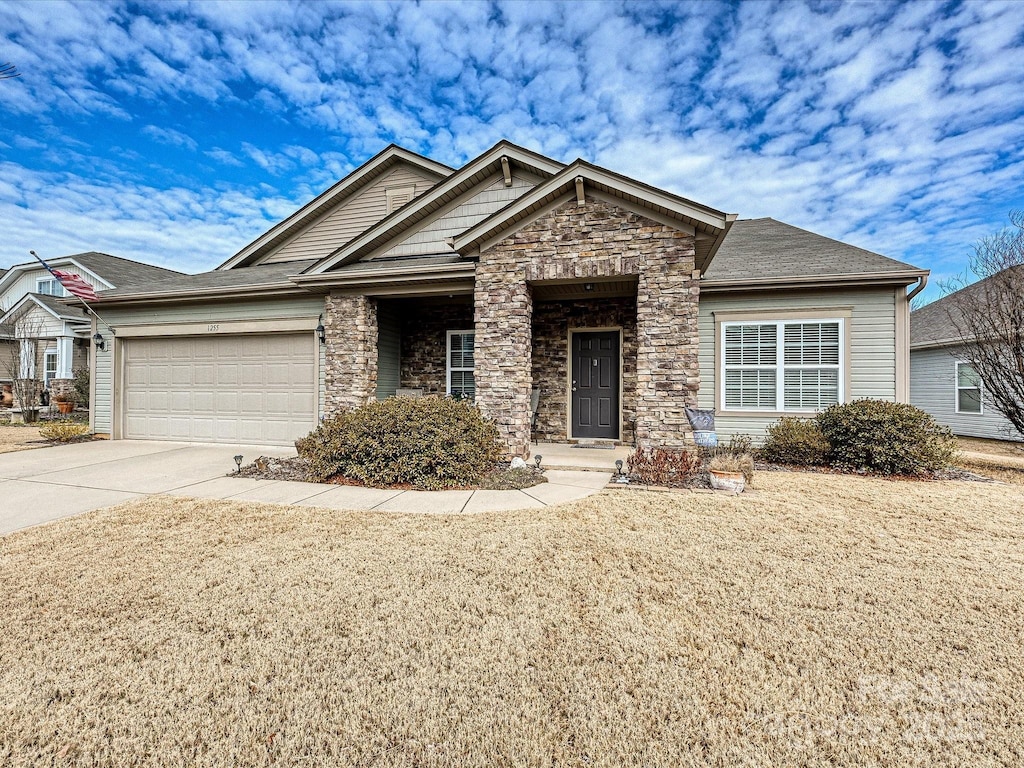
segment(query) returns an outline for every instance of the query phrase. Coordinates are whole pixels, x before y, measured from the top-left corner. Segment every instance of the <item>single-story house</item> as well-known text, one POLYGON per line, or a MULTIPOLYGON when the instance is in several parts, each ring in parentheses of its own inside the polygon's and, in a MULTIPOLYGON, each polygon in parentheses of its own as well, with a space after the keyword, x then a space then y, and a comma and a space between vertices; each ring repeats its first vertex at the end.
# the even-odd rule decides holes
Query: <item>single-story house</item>
MULTIPOLYGON (((37 379, 39 389, 57 394, 73 389, 73 371, 89 366, 91 320, 81 302, 73 297, 38 261, 29 261, 0 272, 0 383, 10 383, 12 378, 37 379)), ((180 275, 178 272, 98 252, 88 252, 50 259, 50 266, 67 274, 78 276, 97 291, 156 281, 180 275)))
POLYGON ((112 326, 93 362, 95 432, 121 438, 285 444, 310 431, 322 416, 399 393, 469 396, 495 421, 512 455, 528 455, 532 441, 602 440, 669 447, 688 444, 687 405, 717 410, 719 432, 759 434, 782 415, 807 415, 836 402, 869 396, 905 402, 909 396, 908 286, 923 283, 927 271, 768 218, 749 221, 580 160, 567 165, 503 141, 457 170, 392 145, 207 273, 102 293, 97 308, 112 326))
MULTIPOLYGON (((938 422, 951 428, 954 434, 970 437, 1018 441, 1024 441, 1024 436, 1000 413, 994 408, 984 385, 971 363, 970 345, 965 345, 956 321, 957 301, 984 292, 988 278, 972 284, 911 312, 911 403, 932 415, 938 422)), ((1024 292, 1024 280, 1019 289, 1024 292)))

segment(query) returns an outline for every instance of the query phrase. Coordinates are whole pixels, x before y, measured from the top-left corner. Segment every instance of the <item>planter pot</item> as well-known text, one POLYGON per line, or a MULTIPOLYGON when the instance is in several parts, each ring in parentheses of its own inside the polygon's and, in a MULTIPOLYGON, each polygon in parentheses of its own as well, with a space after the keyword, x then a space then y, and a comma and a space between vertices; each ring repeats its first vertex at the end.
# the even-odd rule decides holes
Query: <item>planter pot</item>
POLYGON ((56 404, 60 413, 63 414, 69 414, 73 412, 75 405, 73 402, 57 402, 56 404))
POLYGON ((738 494, 743 492, 745 488, 745 480, 744 475, 740 472, 736 472, 716 470, 709 470, 709 474, 712 487, 717 490, 723 490, 738 494))

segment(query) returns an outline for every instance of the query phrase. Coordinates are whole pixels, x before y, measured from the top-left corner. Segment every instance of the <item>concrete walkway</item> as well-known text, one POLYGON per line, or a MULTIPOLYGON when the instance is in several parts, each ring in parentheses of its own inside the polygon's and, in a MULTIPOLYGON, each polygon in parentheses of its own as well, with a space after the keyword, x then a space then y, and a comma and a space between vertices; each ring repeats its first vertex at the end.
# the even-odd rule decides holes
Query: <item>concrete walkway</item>
POLYGON ((199 498, 242 500, 335 509, 420 513, 471 513, 536 508, 578 500, 601 490, 610 479, 610 473, 550 469, 545 472, 548 482, 525 490, 497 491, 401 491, 287 481, 226 477, 235 467, 233 455, 242 454, 247 464, 259 456, 294 456, 293 449, 256 446, 193 444, 144 441, 97 441, 0 454, 0 534, 154 494, 199 498))

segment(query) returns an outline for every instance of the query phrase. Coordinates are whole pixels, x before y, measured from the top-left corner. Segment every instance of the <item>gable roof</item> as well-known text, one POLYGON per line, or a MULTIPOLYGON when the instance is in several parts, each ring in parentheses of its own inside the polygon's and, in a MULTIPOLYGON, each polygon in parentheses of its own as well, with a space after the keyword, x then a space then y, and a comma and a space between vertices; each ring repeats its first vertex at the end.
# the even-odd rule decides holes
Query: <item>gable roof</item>
MULTIPOLYGON (((71 264, 79 267, 107 285, 120 287, 134 283, 152 281, 180 275, 180 272, 99 252, 92 251, 82 253, 52 258, 46 262, 52 266, 61 267, 71 264)), ((12 266, 5 272, 0 272, 0 293, 23 272, 43 267, 36 260, 12 266)))
POLYGON ((311 223, 346 198, 363 188, 400 163, 408 163, 441 180, 451 175, 454 169, 396 145, 391 144, 285 219, 269 229, 216 268, 220 271, 250 265, 268 252, 311 223))
POLYGON ((1024 265, 1019 265, 977 281, 911 312, 910 319, 910 339, 911 347, 929 347, 959 345, 964 342, 957 330, 958 322, 963 316, 956 306, 958 302, 965 299, 969 301, 976 297, 981 301, 992 301, 992 297, 986 295, 995 281, 1004 279, 1008 276, 1013 280, 1014 286, 1018 279, 1024 291, 1024 265))
POLYGON ((61 298, 44 294, 30 293, 25 295, 0 317, 0 324, 8 324, 33 306, 38 306, 59 320, 72 321, 86 321, 86 313, 85 308, 70 306, 61 298))
POLYGON ((432 189, 417 197, 304 271, 303 274, 319 274, 356 261, 408 230, 488 178, 501 171, 503 159, 541 177, 549 177, 565 166, 561 163, 503 140, 466 164, 432 189))
POLYGON ((575 194, 577 180, 582 180, 585 189, 597 190, 631 206, 638 206, 659 217, 663 217, 692 228, 697 236, 696 248, 696 266, 702 271, 714 256, 736 217, 616 173, 578 159, 552 177, 504 208, 472 227, 455 239, 454 248, 461 253, 483 246, 519 222, 568 195, 575 194))
POLYGON ((702 290, 719 286, 773 286, 780 283, 837 281, 844 282, 851 278, 861 281, 872 278, 897 283, 909 284, 928 274, 927 271, 870 251, 769 218, 736 221, 704 275, 702 290))

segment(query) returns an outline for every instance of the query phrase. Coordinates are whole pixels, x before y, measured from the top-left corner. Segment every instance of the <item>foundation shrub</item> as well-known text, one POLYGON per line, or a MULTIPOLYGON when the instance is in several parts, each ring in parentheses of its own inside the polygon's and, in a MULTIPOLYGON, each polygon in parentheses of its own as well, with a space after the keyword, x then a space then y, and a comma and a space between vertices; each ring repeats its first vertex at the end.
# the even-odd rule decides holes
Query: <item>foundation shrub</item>
POLYGON ((701 471, 703 463, 700 456, 694 451, 683 449, 677 450, 639 447, 627 458, 627 473, 634 480, 642 484, 672 487, 682 487, 688 485, 701 471))
POLYGON ((817 423, 823 436, 829 445, 828 459, 833 466, 845 470, 877 472, 883 474, 916 475, 947 468, 956 454, 956 443, 949 428, 938 424, 929 414, 909 404, 869 399, 863 399, 849 403, 832 406, 817 415, 817 423))
POLYGON ((86 409, 90 406, 90 370, 84 366, 73 371, 73 381, 75 402, 86 409))
POLYGON ((308 436, 295 442, 298 453, 309 462, 309 479, 320 482, 337 475, 369 485, 383 487, 408 484, 421 489, 434 490, 475 485, 502 460, 504 451, 499 442, 497 429, 471 402, 442 397, 405 398, 395 397, 345 412, 324 422, 308 436))
POLYGON ((82 439, 89 434, 89 425, 65 420, 59 421, 52 421, 44 424, 39 427, 40 436, 45 439, 56 442, 71 442, 82 439))
POLYGON ((766 462, 804 466, 824 465, 828 462, 829 445, 815 419, 804 419, 793 417, 784 417, 768 427, 766 438, 760 451, 760 455, 766 462))

